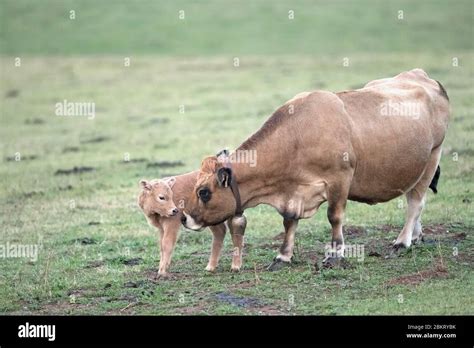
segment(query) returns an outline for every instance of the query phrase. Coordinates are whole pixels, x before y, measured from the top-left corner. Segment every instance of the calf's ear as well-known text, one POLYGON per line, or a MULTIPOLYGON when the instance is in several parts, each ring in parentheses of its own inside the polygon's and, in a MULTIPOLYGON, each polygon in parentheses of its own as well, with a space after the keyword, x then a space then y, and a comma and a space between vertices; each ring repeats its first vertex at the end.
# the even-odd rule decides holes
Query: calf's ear
POLYGON ((224 187, 229 187, 231 183, 232 177, 232 171, 231 169, 226 167, 223 167, 219 169, 217 173, 217 179, 219 186, 224 187))
POLYGON ((153 189, 152 188, 152 187, 149 181, 148 181, 144 179, 141 179, 139 183, 142 189, 149 190, 153 189))

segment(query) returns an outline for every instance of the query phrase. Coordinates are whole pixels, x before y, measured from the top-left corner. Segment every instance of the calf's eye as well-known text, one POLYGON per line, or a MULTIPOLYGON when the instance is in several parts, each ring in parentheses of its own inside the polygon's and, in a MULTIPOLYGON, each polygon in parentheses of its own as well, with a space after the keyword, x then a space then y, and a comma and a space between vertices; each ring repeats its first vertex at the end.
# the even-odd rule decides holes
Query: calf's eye
POLYGON ((165 200, 165 197, 161 195, 157 198, 159 198, 159 200, 165 200))

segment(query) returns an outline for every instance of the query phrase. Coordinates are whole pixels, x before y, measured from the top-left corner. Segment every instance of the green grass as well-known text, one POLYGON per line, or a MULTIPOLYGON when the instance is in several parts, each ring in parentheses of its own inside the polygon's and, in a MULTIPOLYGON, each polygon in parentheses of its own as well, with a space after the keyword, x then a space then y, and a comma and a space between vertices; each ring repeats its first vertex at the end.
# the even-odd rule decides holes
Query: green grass
POLYGON ((258 1, 229 9, 219 1, 196 4, 147 2, 74 2, 78 15, 75 23, 60 19, 69 2, 45 2, 1 1, 1 86, 0 244, 11 243, 31 244, 43 241, 37 263, 22 259, 0 259, 0 313, 71 314, 473 314, 474 216, 473 84, 472 9, 470 2, 391 2, 385 7, 376 2, 296 2, 294 23, 280 23, 287 14, 287 4, 258 1), (429 192, 423 220, 428 232, 426 242, 393 259, 367 255, 375 251, 383 255, 403 224, 404 214, 398 200, 374 206, 349 202, 346 217, 346 242, 365 245, 365 261, 350 260, 353 269, 316 271, 313 264, 321 262, 330 234, 324 206, 312 219, 301 221, 297 234, 296 261, 291 268, 271 273, 264 270, 276 254, 281 241, 273 239, 282 230, 281 217, 271 208, 262 206, 247 211, 248 222, 243 272, 236 274, 230 273, 231 244, 227 237, 225 250, 217 274, 205 273, 211 238, 208 230, 202 232, 182 231, 171 266, 172 280, 151 281, 159 260, 155 229, 150 228, 135 203, 139 180, 186 172, 198 168, 201 158, 225 147, 234 148, 259 127, 275 108, 301 91, 314 89, 339 90, 356 88, 373 79, 388 76, 419 66, 445 85, 452 103, 452 118, 445 143, 438 196, 429 192), (96 105, 96 118, 60 117, 54 114, 55 103, 62 101, 93 101, 96 105), (55 175, 56 170, 76 166, 96 167, 96 171, 73 175, 55 175), (183 160, 184 166, 172 168, 147 167, 148 162, 183 160), (180 8, 186 8, 186 23, 174 20, 180 8), (397 9, 405 10, 406 23, 395 22, 397 9), (129 267, 122 262, 141 257, 139 265, 129 267), (241 298, 247 306, 234 305, 227 298, 241 298), (146 162, 122 162, 126 152, 132 160, 144 158, 146 162), (133 58, 131 67, 123 67, 124 55, 133 58), (24 161, 6 160, 19 151, 24 161), (95 244, 80 244, 80 238, 92 238, 95 244), (22 67, 14 67, 14 57, 22 57, 22 67), (342 57, 350 57, 350 67, 342 67, 342 57), (233 57, 239 55, 240 67, 233 67, 233 57), (459 57, 459 67, 452 67, 452 57, 459 57), (435 271, 441 263, 444 271, 435 271))
POLYGON ((101 1, 87 0, 53 0, 40 2, 32 0, 1 0, 2 8, 0 20, 3 29, 0 43, 1 51, 13 54, 110 54, 131 55, 157 53, 169 55, 254 54, 312 54, 323 55, 328 53, 347 54, 356 51, 379 52, 404 52, 408 51, 425 52, 455 52, 471 46, 473 4, 470 0, 453 1, 431 0, 412 1, 408 0, 368 0, 356 1, 344 0, 326 1, 298 0, 289 2, 284 0, 268 1, 221 1, 217 0, 201 1, 105 0, 101 1), (75 11, 75 20, 70 19, 70 10, 75 11), (184 11, 185 19, 179 20, 180 10, 184 11), (293 11, 294 19, 289 19, 289 11, 293 11), (399 11, 403 11, 403 20, 399 19, 399 11))

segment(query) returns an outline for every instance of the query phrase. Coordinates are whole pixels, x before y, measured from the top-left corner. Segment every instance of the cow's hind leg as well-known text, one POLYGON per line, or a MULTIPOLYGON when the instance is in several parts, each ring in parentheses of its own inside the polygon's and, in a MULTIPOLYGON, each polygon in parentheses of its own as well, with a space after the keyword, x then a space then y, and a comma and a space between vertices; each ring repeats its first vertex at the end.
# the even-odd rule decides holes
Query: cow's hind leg
POLYGON ((402 230, 394 243, 394 248, 397 250, 401 248, 406 248, 410 247, 412 243, 416 243, 422 239, 421 215, 425 202, 426 191, 428 190, 438 167, 441 153, 441 146, 433 150, 424 173, 416 185, 406 194, 408 207, 407 208, 406 221, 402 230))
POLYGON ((394 244, 394 249, 407 248, 412 244, 412 237, 414 237, 414 230, 417 226, 417 233, 421 233, 421 224, 419 221, 424 204, 425 199, 424 198, 426 192, 426 188, 420 187, 417 186, 406 194, 408 207, 407 208, 406 221, 404 226, 402 230, 396 240, 394 244))

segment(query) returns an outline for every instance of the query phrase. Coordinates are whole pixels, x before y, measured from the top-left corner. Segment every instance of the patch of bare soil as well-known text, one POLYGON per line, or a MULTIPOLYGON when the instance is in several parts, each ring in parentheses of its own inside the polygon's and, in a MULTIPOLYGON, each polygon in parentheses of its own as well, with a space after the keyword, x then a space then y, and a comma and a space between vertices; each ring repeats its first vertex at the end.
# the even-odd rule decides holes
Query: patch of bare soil
POLYGON ((180 167, 185 165, 184 162, 180 161, 161 161, 159 162, 151 162, 147 164, 147 168, 169 168, 180 167))
POLYGON ((81 166, 75 166, 71 169, 58 169, 55 173, 54 175, 62 175, 81 174, 87 172, 95 171, 97 169, 93 167, 81 166))
POLYGON ((344 233, 346 236, 359 237, 366 234, 366 232, 365 228, 359 226, 355 226, 349 225, 348 226, 344 226, 344 233))
POLYGON ((423 226, 423 233, 426 235, 441 235, 447 233, 448 230, 445 225, 439 224, 435 224, 437 225, 431 225, 423 226))
POLYGON ((99 136, 97 137, 96 137, 81 141, 82 144, 99 143, 104 142, 109 140, 109 137, 103 136, 99 136))
POLYGON ((159 275, 158 274, 158 269, 156 268, 151 268, 153 269, 148 269, 143 272, 143 274, 148 281, 152 282, 171 281, 175 281, 189 278, 196 277, 196 275, 186 273, 176 272, 171 272, 166 275, 167 276, 159 275))
POLYGON ((432 279, 443 279, 448 277, 449 273, 445 266, 440 262, 438 261, 432 268, 415 273, 398 277, 385 282, 385 285, 389 286, 400 285, 417 285, 427 280, 432 279))

